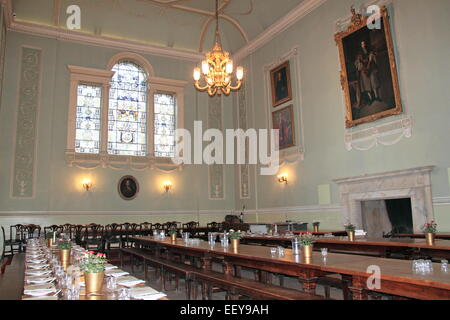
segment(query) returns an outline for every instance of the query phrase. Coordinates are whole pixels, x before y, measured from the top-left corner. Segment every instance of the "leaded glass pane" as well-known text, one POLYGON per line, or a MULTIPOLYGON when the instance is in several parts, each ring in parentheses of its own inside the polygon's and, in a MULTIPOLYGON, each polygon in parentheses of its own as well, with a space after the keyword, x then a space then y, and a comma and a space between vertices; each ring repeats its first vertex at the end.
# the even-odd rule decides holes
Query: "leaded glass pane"
POLYGON ((75 152, 78 153, 93 153, 91 154, 99 153, 100 149, 100 136, 101 114, 102 87, 82 84, 81 84, 78 85, 77 98, 76 130, 75 145, 75 152))
POLYGON ((176 114, 176 100, 175 95, 162 93, 158 93, 154 95, 154 137, 155 157, 174 157, 175 145, 176 114))
POLYGON ((111 84, 110 92, 108 118, 108 153, 116 155, 143 156, 147 156, 147 148, 146 144, 147 136, 147 77, 145 71, 140 67, 134 63, 129 61, 122 61, 115 65, 112 71, 115 71, 111 84))

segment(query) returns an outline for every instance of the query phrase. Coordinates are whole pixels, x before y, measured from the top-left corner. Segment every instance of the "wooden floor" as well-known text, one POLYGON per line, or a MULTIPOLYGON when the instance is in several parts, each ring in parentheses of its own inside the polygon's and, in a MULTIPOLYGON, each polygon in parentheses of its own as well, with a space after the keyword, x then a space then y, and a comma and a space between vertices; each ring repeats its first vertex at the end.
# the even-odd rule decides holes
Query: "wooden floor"
POLYGON ((0 300, 21 300, 24 280, 25 262, 25 254, 16 254, 13 259, 10 265, 7 266, 4 274, 0 276, 0 300))

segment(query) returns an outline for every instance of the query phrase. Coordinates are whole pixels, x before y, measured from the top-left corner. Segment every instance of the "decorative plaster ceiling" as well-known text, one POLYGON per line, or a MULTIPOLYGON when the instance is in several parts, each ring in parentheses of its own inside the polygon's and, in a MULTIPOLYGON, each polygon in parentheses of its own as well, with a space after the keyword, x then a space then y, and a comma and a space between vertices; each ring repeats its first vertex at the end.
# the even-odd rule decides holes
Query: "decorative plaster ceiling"
MULTIPOLYGON (((133 40, 149 44, 193 51, 208 50, 212 46, 214 23, 206 24, 214 21, 215 0, 62 0, 12 0, 12 7, 17 22, 24 22, 47 26, 55 26, 62 29, 66 29, 67 7, 71 5, 78 5, 81 9, 81 32, 96 35, 101 35, 116 38, 133 40), (205 44, 201 43, 202 30, 207 27, 205 38, 205 44)), ((304 0, 220 0, 221 24, 221 31, 225 48, 234 52, 247 42, 245 38, 252 39, 277 20, 286 14, 304 0)))
MULTIPOLYGON (((215 0, 0 0, 10 10, 12 15, 10 30, 33 33, 64 39, 78 40, 95 44, 97 39, 99 44, 114 46, 121 42, 131 50, 152 51, 157 54, 178 56, 185 59, 198 60, 200 53, 210 50, 214 39, 214 22, 215 0), (66 25, 69 15, 65 12, 70 5, 78 5, 81 10, 81 30, 68 30, 66 25)), ((220 20, 220 28, 224 49, 233 53, 240 51, 240 55, 246 55, 241 51, 250 51, 262 43, 261 38, 269 38, 290 25, 297 18, 309 12, 327 0, 219 0, 220 20)))

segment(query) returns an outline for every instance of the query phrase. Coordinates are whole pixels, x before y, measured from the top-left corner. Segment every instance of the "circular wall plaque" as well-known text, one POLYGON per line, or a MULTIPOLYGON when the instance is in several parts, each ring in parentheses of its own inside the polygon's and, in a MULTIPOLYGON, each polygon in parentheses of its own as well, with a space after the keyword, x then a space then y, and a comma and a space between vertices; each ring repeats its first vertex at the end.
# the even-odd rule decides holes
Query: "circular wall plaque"
POLYGON ((139 191, 139 184, 135 177, 131 176, 124 176, 119 180, 118 187, 118 191, 121 198, 125 200, 133 200, 138 195, 139 191))

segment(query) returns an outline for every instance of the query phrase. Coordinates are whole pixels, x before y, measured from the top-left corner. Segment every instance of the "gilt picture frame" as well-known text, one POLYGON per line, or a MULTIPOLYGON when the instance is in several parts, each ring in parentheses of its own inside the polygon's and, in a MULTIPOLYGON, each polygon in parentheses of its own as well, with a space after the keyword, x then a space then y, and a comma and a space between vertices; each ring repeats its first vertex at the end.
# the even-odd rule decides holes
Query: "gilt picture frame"
POLYGON ((291 100, 292 100, 291 73, 290 75, 290 65, 289 61, 287 61, 276 67, 270 71, 271 86, 272 100, 272 106, 275 107, 279 106, 291 100))
POLYGON ((293 104, 283 108, 272 113, 272 129, 279 129, 279 150, 287 149, 296 145, 295 128, 295 121, 294 117, 293 104))
POLYGON ((372 22, 369 29, 368 18, 359 14, 352 8, 352 17, 351 22, 347 30, 335 34, 336 43, 338 47, 341 67, 341 85, 345 95, 346 111, 345 127, 351 128, 365 123, 369 123, 385 117, 401 114, 403 111, 400 94, 398 77, 388 12, 386 7, 381 7, 379 16, 372 22), (377 21, 380 28, 373 28, 377 21))

